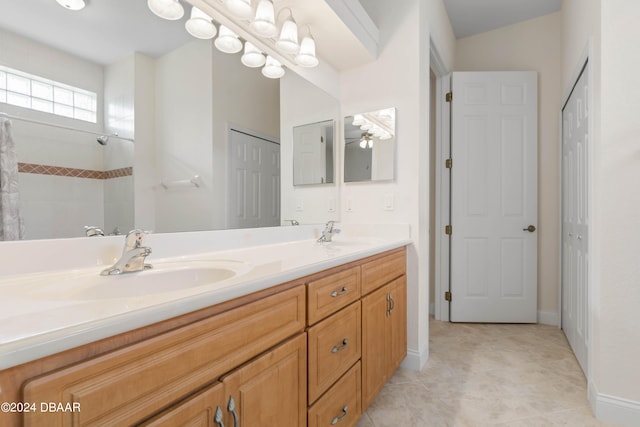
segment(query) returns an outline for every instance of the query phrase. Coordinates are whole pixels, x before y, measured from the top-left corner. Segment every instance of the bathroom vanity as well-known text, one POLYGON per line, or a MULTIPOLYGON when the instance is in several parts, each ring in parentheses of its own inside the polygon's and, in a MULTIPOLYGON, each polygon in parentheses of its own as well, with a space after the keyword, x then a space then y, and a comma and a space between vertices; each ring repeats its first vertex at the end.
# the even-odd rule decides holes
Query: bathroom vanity
POLYGON ((295 272, 279 275, 287 280, 188 312, 6 368, 0 372, 1 401, 22 402, 22 411, 0 414, 1 425, 20 426, 140 425, 151 426, 200 425, 205 426, 352 426, 406 356, 406 242, 397 241, 393 244, 376 245, 366 250, 346 250, 350 243, 338 242, 333 250, 339 254, 296 271, 314 271, 290 280, 295 272), (61 410, 46 410, 51 401, 61 410))

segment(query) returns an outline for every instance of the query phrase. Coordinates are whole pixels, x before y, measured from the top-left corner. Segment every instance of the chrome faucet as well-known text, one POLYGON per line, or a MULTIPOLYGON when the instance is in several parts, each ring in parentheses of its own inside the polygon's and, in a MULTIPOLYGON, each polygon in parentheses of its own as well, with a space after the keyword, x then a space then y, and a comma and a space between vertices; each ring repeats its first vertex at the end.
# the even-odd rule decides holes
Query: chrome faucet
POLYGON ((100 275, 114 275, 151 269, 152 265, 144 263, 146 257, 152 252, 151 248, 143 246, 144 237, 151 233, 147 231, 136 229, 129 232, 125 238, 125 244, 121 258, 112 266, 102 271, 100 275))
POLYGON ((294 219, 290 219, 288 220, 284 220, 285 222, 289 222, 291 226, 297 226, 301 224, 296 220, 294 219))
POLYGON ((84 226, 84 229, 87 237, 100 236, 104 236, 104 231, 100 228, 96 226, 84 226))
POLYGON ((321 242, 331 242, 334 235, 340 233, 341 230, 334 227, 335 223, 335 221, 328 221, 325 228, 322 232, 322 233, 321 237, 316 241, 321 242))

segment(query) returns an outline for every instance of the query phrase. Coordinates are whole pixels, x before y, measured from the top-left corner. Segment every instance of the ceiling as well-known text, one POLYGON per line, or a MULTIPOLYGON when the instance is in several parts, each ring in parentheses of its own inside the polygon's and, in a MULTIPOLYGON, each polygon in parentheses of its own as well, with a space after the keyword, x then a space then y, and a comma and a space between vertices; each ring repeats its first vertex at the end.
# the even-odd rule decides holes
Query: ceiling
MULTIPOLYGON (((160 56, 193 39, 185 30, 184 25, 189 16, 190 8, 186 0, 182 0, 186 15, 179 21, 168 21, 157 17, 148 9, 146 0, 86 0, 86 8, 75 12, 64 9, 54 0, 0 0, 0 28, 23 36, 102 65, 107 65, 119 61, 135 51, 154 57, 160 56)), ((291 7, 302 34, 308 24, 316 41, 318 56, 338 71, 372 60, 354 35, 323 0, 274 0, 277 11, 285 7, 291 7), (338 44, 345 49, 334 49, 338 44)))
POLYGON ((562 0, 444 0, 445 4, 456 38, 461 38, 481 33, 506 26, 552 13, 561 10, 562 0))

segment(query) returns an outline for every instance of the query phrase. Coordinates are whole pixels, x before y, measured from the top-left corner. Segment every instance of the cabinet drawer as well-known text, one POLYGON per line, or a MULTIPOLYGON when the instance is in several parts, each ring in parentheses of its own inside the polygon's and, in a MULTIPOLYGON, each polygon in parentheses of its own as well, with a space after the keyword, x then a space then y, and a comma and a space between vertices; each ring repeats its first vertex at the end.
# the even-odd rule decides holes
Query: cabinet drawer
POLYGON ((308 330, 308 391, 309 405, 313 402, 361 357, 361 305, 359 301, 346 308, 321 322, 308 330))
POLYGON ((308 410, 308 423, 307 427, 329 427, 333 425, 345 427, 351 427, 355 425, 361 416, 361 387, 360 383, 361 373, 360 362, 357 362, 325 395, 308 410))
POLYGON ((33 426, 130 425, 141 421, 183 398, 288 337, 305 329, 305 291, 303 286, 299 286, 177 329, 144 341, 26 382, 24 389, 24 401, 45 402, 78 402, 81 406, 81 412, 55 413, 25 413, 25 427, 33 426))
POLYGON ((365 295, 396 278, 406 273, 406 250, 403 248, 392 252, 382 257, 374 259, 362 265, 362 295, 365 295))
POLYGON ((311 325, 316 323, 331 314, 359 299, 361 294, 360 289, 361 275, 359 265, 339 272, 333 273, 317 279, 313 279, 308 282, 307 305, 308 324, 311 325))
POLYGON ((139 427, 173 427, 178 426, 201 427, 209 427, 218 426, 214 422, 216 411, 219 407, 220 414, 224 414, 223 404, 224 400, 224 388, 223 384, 218 382, 192 397, 182 402, 153 418, 139 425, 139 427))

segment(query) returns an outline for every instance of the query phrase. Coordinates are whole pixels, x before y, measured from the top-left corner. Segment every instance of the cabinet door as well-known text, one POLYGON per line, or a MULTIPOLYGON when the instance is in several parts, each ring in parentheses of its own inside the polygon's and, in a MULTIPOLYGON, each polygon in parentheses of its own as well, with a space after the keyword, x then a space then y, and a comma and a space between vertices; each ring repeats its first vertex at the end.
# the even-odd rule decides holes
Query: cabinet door
POLYGON ((263 355, 246 365, 231 373, 222 380, 225 386, 228 425, 235 427, 306 427, 306 358, 306 334, 301 334, 263 355))
POLYGON ((406 276, 402 276, 389 284, 390 305, 389 328, 390 335, 389 339, 390 351, 389 350, 390 357, 388 369, 389 377, 397 369, 406 356, 407 352, 407 311, 406 297, 407 293, 406 280, 406 276))
POLYGON ((226 411, 224 411, 224 389, 223 384, 218 382, 185 401, 180 403, 139 426, 148 427, 171 427, 178 426, 201 427, 221 427, 224 423, 224 418, 226 411))
POLYGON ((389 304, 387 297, 389 293, 389 286, 384 286, 362 299, 362 407, 364 411, 387 380, 387 369, 389 357, 387 353, 390 346, 387 343, 389 334, 388 330, 389 304))

